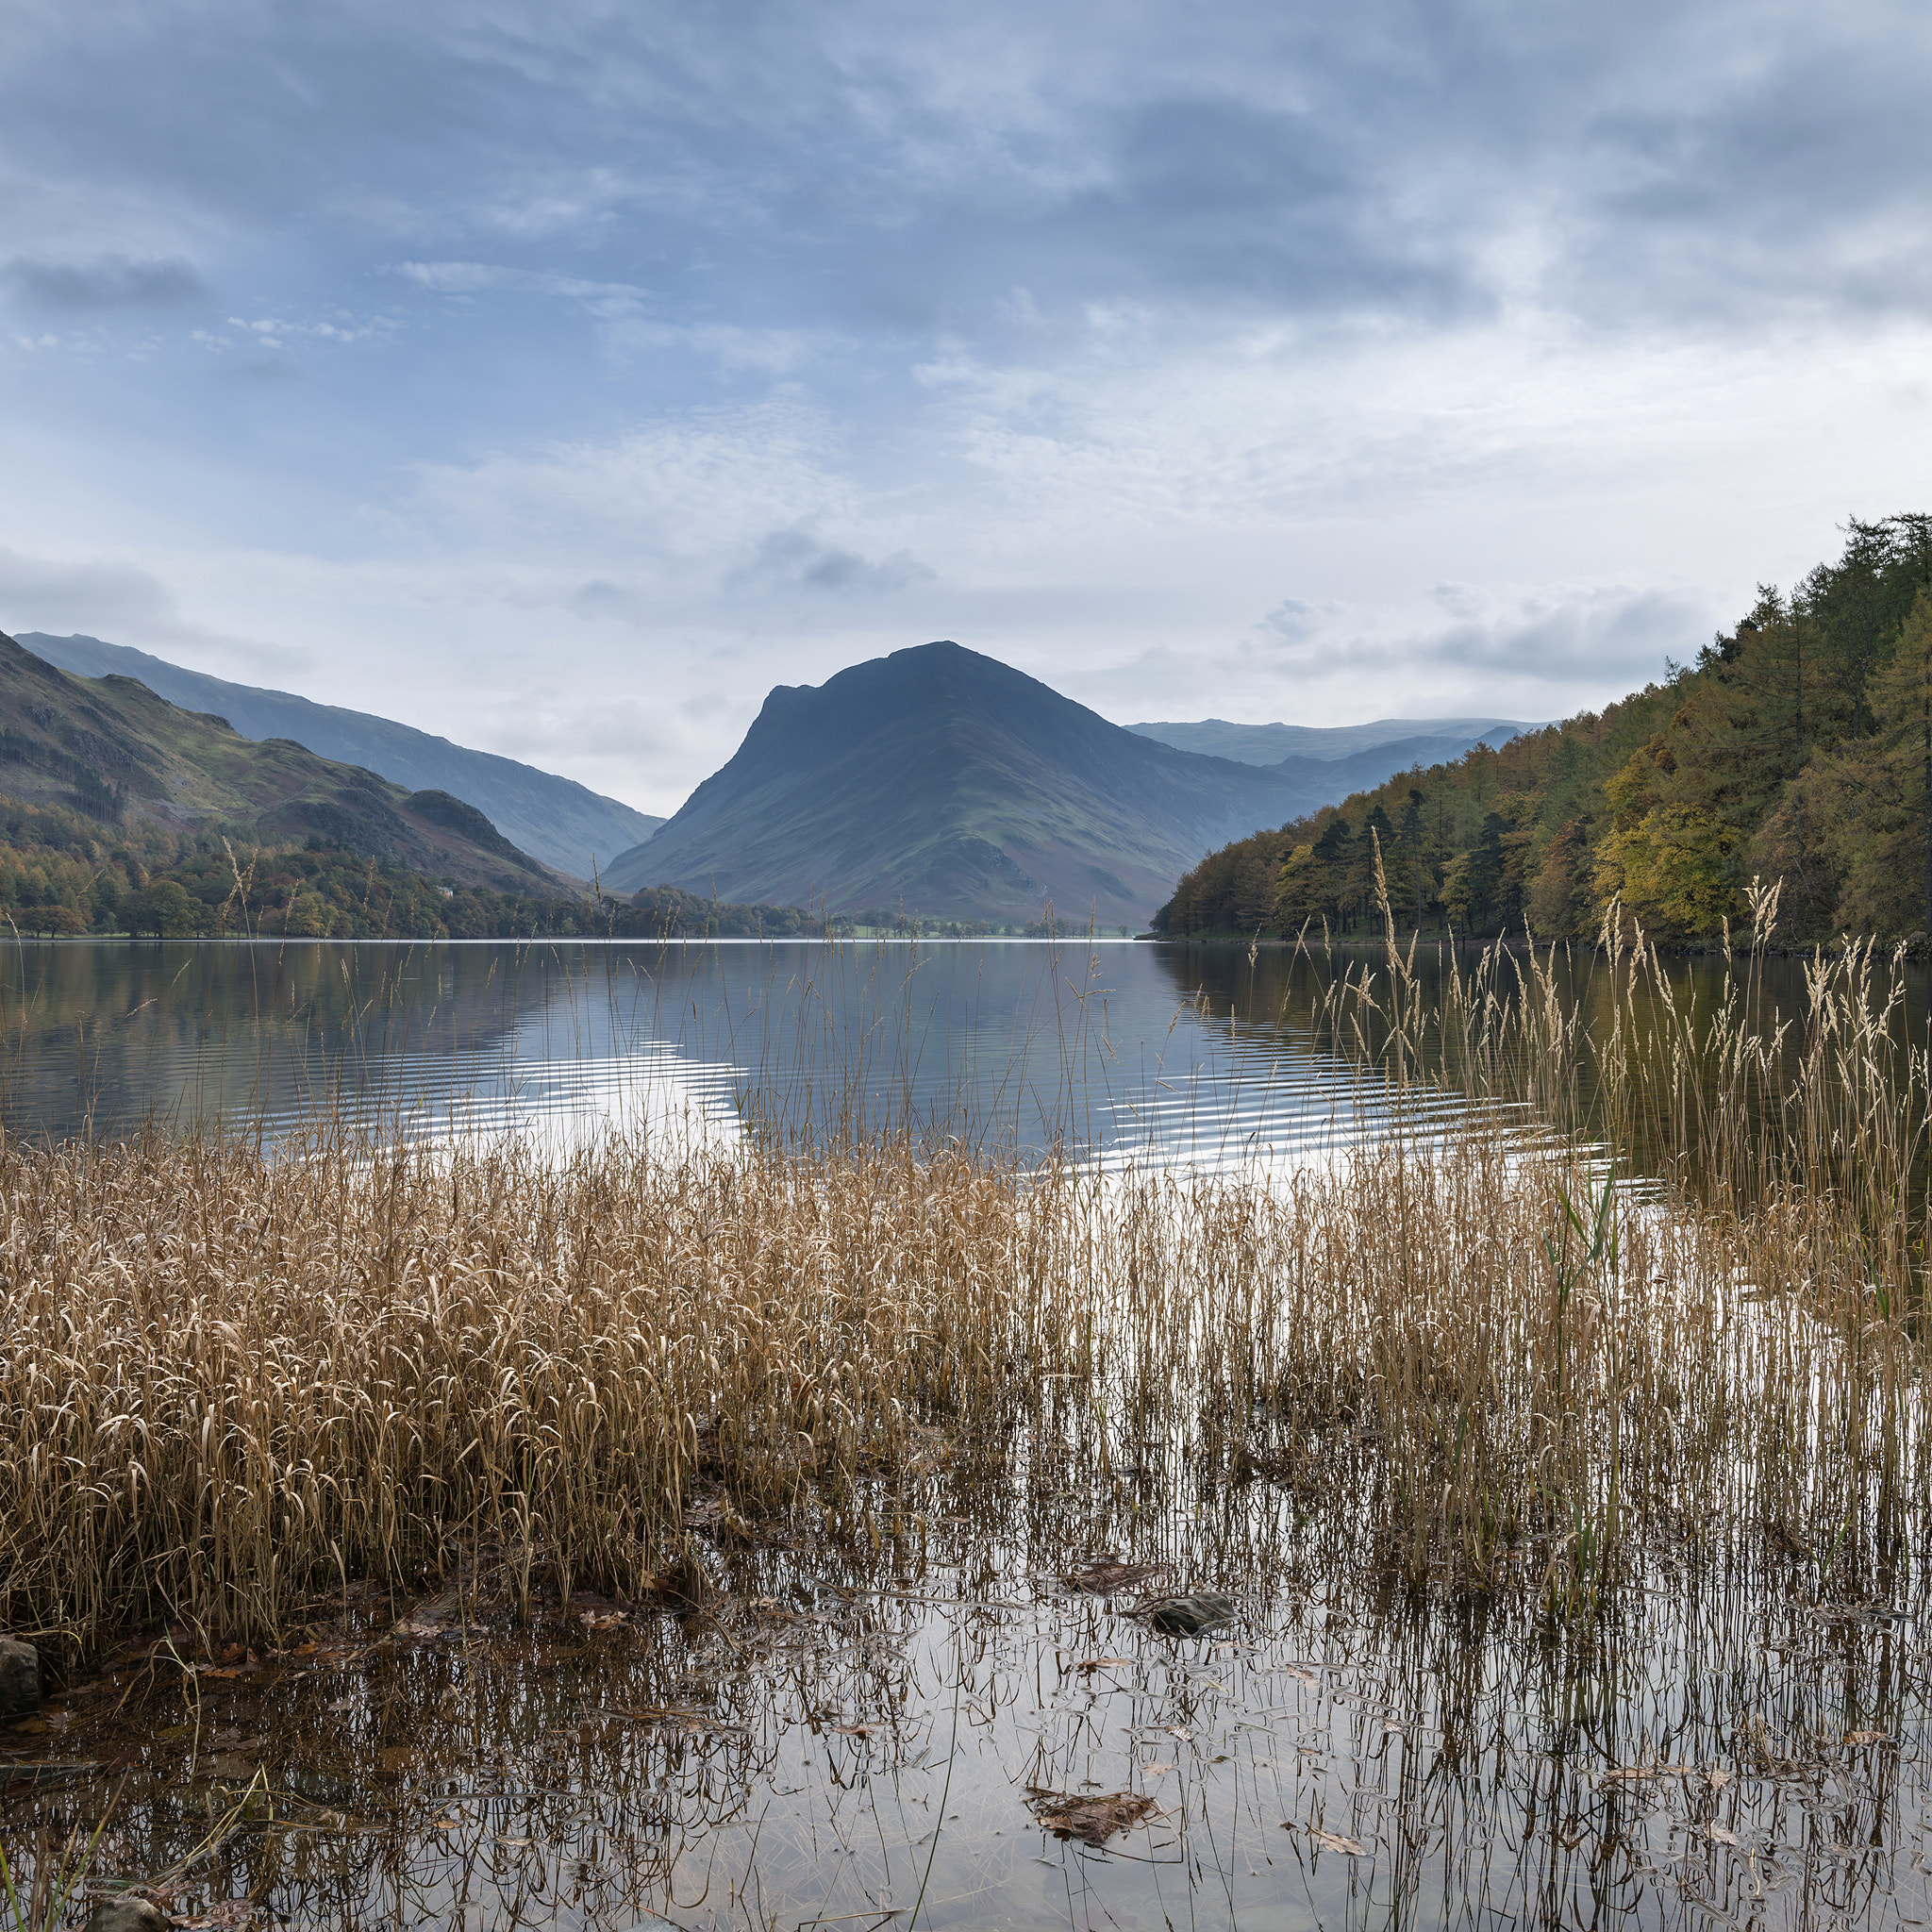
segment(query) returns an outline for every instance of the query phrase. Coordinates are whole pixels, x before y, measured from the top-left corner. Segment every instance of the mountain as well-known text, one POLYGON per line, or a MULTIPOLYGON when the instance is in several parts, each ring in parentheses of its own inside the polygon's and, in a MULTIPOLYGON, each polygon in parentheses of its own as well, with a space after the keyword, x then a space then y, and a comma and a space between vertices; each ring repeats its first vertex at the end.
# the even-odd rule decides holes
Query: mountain
POLYGON ((1123 728, 999 662, 945 641, 909 649, 842 671, 820 687, 775 687, 734 757, 650 840, 615 858, 603 875, 615 891, 662 884, 722 898, 799 903, 834 909, 898 906, 930 916, 1006 922, 1037 919, 1047 897, 1062 919, 1141 923, 1205 850, 1313 808, 1315 800, 1291 776, 1225 758, 1199 756, 1123 728))
POLYGON ((503 757, 460 747, 447 740, 381 717, 321 704, 289 693, 229 682, 177 666, 144 653, 79 634, 63 638, 28 631, 17 641, 63 671, 91 678, 118 675, 134 678, 177 707, 224 718, 245 739, 291 739, 327 759, 373 770, 408 791, 438 790, 476 808, 514 844, 569 877, 589 878, 592 866, 647 837, 663 822, 582 786, 503 757))
POLYGON ((185 828, 203 823, 231 827, 263 842, 300 842, 311 836, 415 871, 501 892, 558 895, 564 882, 518 849, 475 807, 438 788, 410 791, 358 767, 327 759, 287 739, 250 741, 222 718, 178 708, 131 677, 113 674, 97 679, 72 676, 0 634, 0 794, 28 803, 76 807, 107 824, 125 817, 185 828))
MULTIPOLYGON (((1478 717, 1423 720, 1384 719, 1358 725, 1333 727, 1298 726, 1278 723, 1252 726, 1215 718, 1192 723, 1150 722, 1133 724, 1127 729, 1188 751, 1265 766, 1278 765, 1293 758, 1328 763, 1381 750, 1396 753, 1419 743, 1454 743, 1456 748, 1421 759, 1425 764, 1457 757, 1479 741, 1495 748, 1509 738, 1542 726, 1515 721, 1478 717)), ((1406 758, 1390 765, 1385 776, 1417 760, 1406 758)), ((1380 782, 1364 778, 1357 783, 1380 782)))

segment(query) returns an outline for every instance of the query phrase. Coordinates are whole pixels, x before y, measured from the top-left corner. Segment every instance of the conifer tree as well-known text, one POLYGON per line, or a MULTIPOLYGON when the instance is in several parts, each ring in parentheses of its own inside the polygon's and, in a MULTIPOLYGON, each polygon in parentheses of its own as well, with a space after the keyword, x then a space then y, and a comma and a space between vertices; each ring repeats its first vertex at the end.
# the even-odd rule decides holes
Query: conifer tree
POLYGON ((1848 929, 1894 936, 1912 928, 1932 933, 1932 588, 1922 588, 1890 658, 1869 682, 1871 734, 1843 747, 1820 774, 1829 792, 1831 833, 1844 874, 1840 920, 1848 929))

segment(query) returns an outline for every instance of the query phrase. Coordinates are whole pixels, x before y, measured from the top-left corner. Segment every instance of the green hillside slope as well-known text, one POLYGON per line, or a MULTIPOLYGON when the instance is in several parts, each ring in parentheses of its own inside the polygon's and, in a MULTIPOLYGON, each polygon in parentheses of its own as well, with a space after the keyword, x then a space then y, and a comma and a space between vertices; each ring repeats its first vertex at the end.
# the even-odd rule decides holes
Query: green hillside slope
POLYGON ((1845 552, 1786 592, 1764 589, 1751 613, 1666 679, 1609 707, 1391 781, 1213 852, 1186 874, 1155 924, 1168 933, 1367 931, 1375 924, 1374 861, 1378 844, 1399 924, 1480 935, 1532 928, 1541 937, 1592 937, 1613 903, 1627 924, 1674 941, 1711 939, 1746 913, 1752 880, 1778 886, 1780 930, 1800 939, 1847 932, 1890 940, 1932 931, 1932 517, 1915 514, 1849 525, 1845 552))
POLYGON ((179 828, 217 824, 268 843, 317 839, 377 860, 498 892, 556 894, 563 881, 513 846, 476 808, 439 790, 410 791, 357 767, 336 763, 287 740, 246 740, 223 719, 180 709, 129 677, 74 678, 0 635, 0 793, 24 802, 72 806, 108 824, 129 819, 179 828))
POLYGON ((442 791, 481 811, 516 846, 570 877, 590 878, 593 867, 649 836, 663 821, 566 779, 503 757, 470 749, 385 718, 206 675, 136 650, 90 637, 23 633, 17 641, 56 667, 87 678, 128 675, 177 707, 225 717, 245 739, 291 739, 327 759, 368 769, 410 791, 442 791))

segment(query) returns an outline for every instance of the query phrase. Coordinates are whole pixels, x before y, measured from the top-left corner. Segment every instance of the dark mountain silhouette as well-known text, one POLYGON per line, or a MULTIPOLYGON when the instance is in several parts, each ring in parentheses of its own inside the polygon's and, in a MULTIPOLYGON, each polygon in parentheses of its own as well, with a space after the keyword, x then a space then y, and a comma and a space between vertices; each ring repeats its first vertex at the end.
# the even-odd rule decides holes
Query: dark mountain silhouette
POLYGON ((649 835, 662 821, 572 781, 503 757, 462 747, 441 738, 381 717, 322 704, 282 691, 232 683, 82 634, 60 638, 28 631, 17 641, 63 671, 92 679, 114 674, 134 678, 175 706, 225 718, 244 739, 291 739, 325 758, 375 771, 408 791, 439 791, 477 808, 511 843, 570 877, 590 878, 593 858, 600 863, 649 835))
POLYGON ((135 818, 188 830, 202 824, 263 843, 300 844, 310 837, 430 875, 514 894, 558 895, 564 882, 508 841, 475 807, 435 787, 411 791, 365 769, 326 759, 289 739, 249 740, 221 717, 179 708, 131 677, 112 675, 96 679, 72 676, 0 635, 0 797, 78 808, 102 823, 102 845, 112 845, 114 824, 135 818))
POLYGON ((1038 918, 1047 898, 1060 919, 1140 924, 1171 894, 1174 880, 1211 847, 1313 808, 1306 791, 1283 774, 1178 750, 1114 724, 1020 672, 948 641, 910 648, 843 671, 820 687, 775 687, 737 752, 653 838, 612 861, 605 882, 619 891, 665 884, 725 899, 822 904, 832 911, 891 906, 931 916, 1007 922, 1038 918))

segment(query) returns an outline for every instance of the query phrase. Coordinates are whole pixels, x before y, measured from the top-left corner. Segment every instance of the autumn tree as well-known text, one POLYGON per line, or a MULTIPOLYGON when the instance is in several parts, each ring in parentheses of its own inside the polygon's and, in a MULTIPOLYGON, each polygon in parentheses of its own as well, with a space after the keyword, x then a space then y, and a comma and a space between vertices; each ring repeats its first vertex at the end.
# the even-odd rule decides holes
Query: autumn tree
POLYGON ((1840 922, 1852 930, 1891 936, 1914 929, 1932 933, 1932 589, 1922 589, 1893 650, 1870 682, 1871 733, 1845 745, 1820 773, 1821 788, 1829 803, 1830 840, 1843 870, 1840 922))

